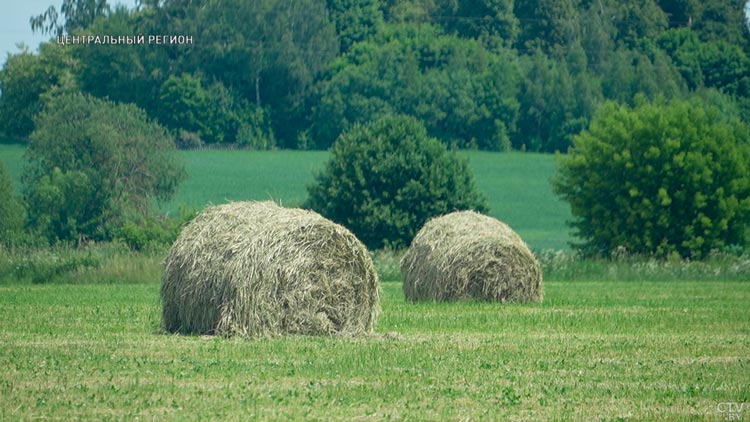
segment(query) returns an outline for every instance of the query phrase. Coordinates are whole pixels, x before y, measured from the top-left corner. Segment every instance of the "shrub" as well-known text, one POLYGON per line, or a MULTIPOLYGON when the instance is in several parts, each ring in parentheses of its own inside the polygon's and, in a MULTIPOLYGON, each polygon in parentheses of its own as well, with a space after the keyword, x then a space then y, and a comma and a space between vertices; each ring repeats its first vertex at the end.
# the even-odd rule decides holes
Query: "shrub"
POLYGON ((204 143, 199 134, 194 132, 190 132, 183 130, 179 130, 176 139, 176 146, 178 149, 185 150, 197 149, 203 147, 204 143))
POLYGON ((143 218, 138 221, 128 221, 114 233, 115 239, 127 245, 131 250, 138 251, 146 251, 159 250, 173 243, 179 235, 181 229, 195 217, 195 211, 185 208, 181 208, 178 216, 171 218, 167 216, 156 217, 150 215, 143 218))
POLYGON ((429 218, 455 210, 475 209, 481 211, 488 210, 485 201, 478 192, 466 161, 459 159, 455 153, 449 153, 438 140, 428 137, 425 127, 414 118, 405 116, 387 116, 368 124, 357 125, 340 136, 333 147, 331 159, 326 163, 324 171, 315 176, 316 183, 308 187, 309 197, 304 205, 349 228, 370 248, 376 249, 388 246, 397 248, 407 246, 417 231, 429 218))
POLYGON ((120 105, 77 93, 51 97, 44 111, 37 116, 36 124, 27 153, 29 163, 24 172, 24 198, 27 205, 30 224, 52 241, 80 239, 109 240, 116 229, 132 219, 144 218, 153 211, 154 199, 167 200, 173 193, 185 173, 175 154, 174 142, 164 128, 148 120, 144 112, 132 105, 120 105))
POLYGON ((570 155, 560 157, 558 173, 553 182, 555 192, 569 203, 575 220, 572 224, 583 242, 578 247, 586 253, 610 255, 619 246, 632 253, 664 257, 676 253, 683 257, 702 258, 713 250, 720 250, 732 245, 748 246, 750 217, 750 148, 747 131, 739 122, 724 116, 714 107, 694 99, 667 102, 663 100, 648 103, 641 101, 633 108, 609 103, 597 113, 589 129, 576 138, 570 155))

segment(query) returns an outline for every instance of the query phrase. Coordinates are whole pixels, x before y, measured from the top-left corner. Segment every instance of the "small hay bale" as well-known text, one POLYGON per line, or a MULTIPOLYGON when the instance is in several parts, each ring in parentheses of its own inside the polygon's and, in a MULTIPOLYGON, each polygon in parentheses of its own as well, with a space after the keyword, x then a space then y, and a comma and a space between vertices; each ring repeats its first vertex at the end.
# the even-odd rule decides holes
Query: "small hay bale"
POLYGON ((432 219, 418 232, 407 252, 401 260, 401 271, 403 278, 403 289, 407 300, 414 302, 423 300, 450 301, 470 298, 489 301, 512 302, 541 302, 543 295, 542 272, 537 259, 518 235, 507 225, 493 218, 470 211, 461 211, 432 219))
POLYGON ((161 291, 163 306, 163 327, 169 332, 219 335, 226 336, 267 337, 285 334, 353 336, 371 332, 379 312, 379 281, 370 256, 364 246, 351 232, 316 213, 299 209, 285 209, 271 202, 235 202, 206 209, 184 228, 167 256, 161 291))

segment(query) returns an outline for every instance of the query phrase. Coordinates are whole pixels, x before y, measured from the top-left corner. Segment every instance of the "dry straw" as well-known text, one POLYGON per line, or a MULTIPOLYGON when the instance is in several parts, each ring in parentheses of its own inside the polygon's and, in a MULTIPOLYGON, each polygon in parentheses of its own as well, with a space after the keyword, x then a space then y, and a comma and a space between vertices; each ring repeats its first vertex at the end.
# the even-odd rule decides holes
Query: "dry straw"
POLYGON ((537 259, 522 240, 510 227, 495 219, 470 211, 461 211, 432 219, 419 231, 401 262, 404 292, 407 300, 414 301, 432 300, 437 301, 449 301, 470 298, 490 301, 513 302, 541 302, 543 295, 542 272, 537 259))
POLYGON ((165 270, 161 291, 164 327, 168 332, 265 337, 285 334, 353 336, 371 332, 380 309, 378 277, 366 248, 351 232, 313 212, 297 209, 285 209, 271 202, 235 202, 206 209, 184 228, 165 259, 165 270))

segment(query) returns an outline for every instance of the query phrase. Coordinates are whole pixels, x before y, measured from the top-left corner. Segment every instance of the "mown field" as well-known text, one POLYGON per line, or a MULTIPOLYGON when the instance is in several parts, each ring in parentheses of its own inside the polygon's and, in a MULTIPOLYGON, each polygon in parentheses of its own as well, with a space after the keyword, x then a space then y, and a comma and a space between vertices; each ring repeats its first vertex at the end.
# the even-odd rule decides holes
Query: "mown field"
POLYGON ((0 285, 0 419, 5 420, 551 420, 724 420, 727 415, 716 410, 719 403, 750 402, 750 313, 750 283, 741 282, 549 282, 543 305, 506 305, 475 303, 413 305, 404 302, 399 282, 383 282, 383 310, 375 335, 359 339, 299 337, 252 341, 162 334, 159 329, 160 313, 157 279, 152 283, 129 285, 0 285))
MULTIPOLYGON (((322 167, 328 156, 328 152, 292 151, 240 151, 204 150, 180 152, 186 164, 188 179, 181 185, 175 198, 162 207, 167 212, 175 213, 182 204, 199 210, 209 203, 217 204, 232 200, 275 200, 287 206, 299 206, 306 198, 306 186, 313 182, 313 173, 322 167)), ((490 215, 505 221, 519 233, 534 250, 565 249, 571 237, 565 223, 571 216, 566 204, 553 195, 549 181, 555 170, 554 155, 545 154, 472 152, 459 153, 468 158, 480 191, 487 197, 490 207, 490 215)), ((0 145, 0 157, 19 184, 23 160, 23 147, 16 145, 0 145)))

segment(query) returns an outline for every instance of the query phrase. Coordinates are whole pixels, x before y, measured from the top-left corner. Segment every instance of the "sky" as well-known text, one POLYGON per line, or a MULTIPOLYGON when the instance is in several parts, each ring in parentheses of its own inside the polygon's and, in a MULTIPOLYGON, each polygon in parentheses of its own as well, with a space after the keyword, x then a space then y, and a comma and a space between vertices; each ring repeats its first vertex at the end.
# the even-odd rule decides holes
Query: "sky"
MULTIPOLYGON (((4 63, 9 53, 13 54, 18 52, 17 43, 22 42, 28 46, 31 51, 37 51, 38 45, 42 42, 47 40, 51 37, 37 33, 32 33, 29 21, 31 16, 35 16, 41 14, 47 10, 52 4, 59 10, 63 0, 2 0, 2 11, 0 14, 0 63, 4 63)), ((134 7, 136 0, 118 0, 109 2, 112 4, 120 3, 130 8, 134 7)))

